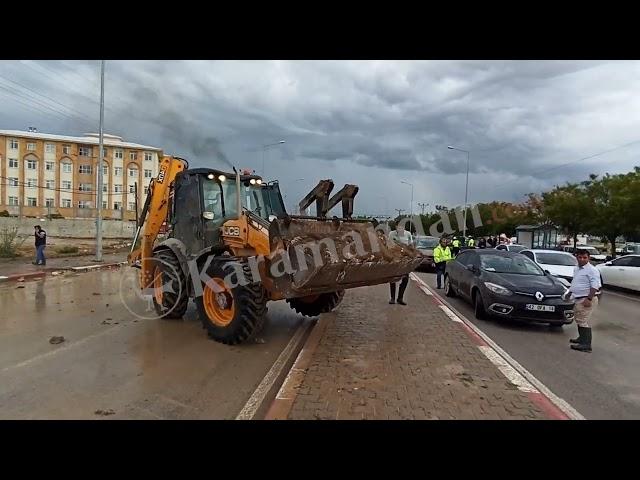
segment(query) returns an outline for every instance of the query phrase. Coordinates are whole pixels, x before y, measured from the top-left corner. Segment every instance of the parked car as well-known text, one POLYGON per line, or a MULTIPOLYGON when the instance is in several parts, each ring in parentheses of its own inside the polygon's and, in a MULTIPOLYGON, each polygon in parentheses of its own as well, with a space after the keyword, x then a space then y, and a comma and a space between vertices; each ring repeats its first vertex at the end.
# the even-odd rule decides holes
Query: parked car
POLYGON ((525 246, 517 244, 503 244, 495 247, 496 250, 500 250, 514 252, 518 253, 519 252, 527 248, 525 246))
POLYGON ((571 323, 574 317, 573 302, 565 299, 566 287, 561 280, 546 272, 530 259, 520 253, 490 250, 471 250, 460 253, 456 259, 448 263, 444 281, 445 294, 450 297, 458 295, 472 303, 476 318, 483 319, 493 316, 537 322, 558 326, 571 323))
POLYGON ((569 282, 572 281, 574 269, 578 265, 576 257, 569 253, 553 250, 532 250, 527 249, 518 253, 526 256, 538 264, 542 269, 550 272, 551 274, 564 279, 569 282))
POLYGON ((625 246, 621 249, 620 254, 623 255, 636 254, 640 254, 640 244, 630 243, 628 243, 624 245, 625 246))
POLYGON ((571 254, 575 255, 577 250, 586 250, 590 253, 591 263, 596 264, 601 263, 606 261, 607 257, 606 255, 601 253, 596 247, 585 245, 580 245, 578 244, 575 249, 572 245, 563 247, 563 251, 571 254))
POLYGON ((640 255, 636 254, 631 254, 596 266, 600 273, 603 284, 613 286, 624 288, 636 291, 640 291, 640 255))
POLYGON ((439 238, 430 236, 416 236, 415 246, 425 257, 422 263, 417 269, 435 269, 434 259, 434 255, 433 251, 439 242, 439 238))

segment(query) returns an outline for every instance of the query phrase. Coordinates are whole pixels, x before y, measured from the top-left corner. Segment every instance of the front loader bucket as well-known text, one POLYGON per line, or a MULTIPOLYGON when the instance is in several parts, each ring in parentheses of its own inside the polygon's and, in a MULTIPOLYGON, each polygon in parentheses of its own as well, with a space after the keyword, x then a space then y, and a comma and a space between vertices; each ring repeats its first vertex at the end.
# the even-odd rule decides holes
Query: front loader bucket
POLYGON ((413 271, 422 261, 422 254, 412 246, 401 246, 387 240, 385 233, 380 230, 376 231, 372 223, 368 222, 345 221, 337 219, 312 219, 287 218, 272 220, 269 231, 272 258, 266 262, 276 288, 287 298, 313 295, 358 287, 392 282, 413 271))

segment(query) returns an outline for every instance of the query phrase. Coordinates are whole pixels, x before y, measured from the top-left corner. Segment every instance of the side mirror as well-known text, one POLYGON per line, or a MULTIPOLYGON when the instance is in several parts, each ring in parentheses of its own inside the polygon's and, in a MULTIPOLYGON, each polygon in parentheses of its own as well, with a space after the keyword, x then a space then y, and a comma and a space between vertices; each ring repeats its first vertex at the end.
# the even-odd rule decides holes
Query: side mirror
POLYGON ((202 215, 204 219, 213 220, 214 218, 214 212, 208 211, 204 211, 202 215))
POLYGON ((614 264, 610 261, 609 261, 604 264, 607 266, 611 266, 614 264))
POLYGON ((548 270, 544 270, 544 273, 547 275, 551 275, 550 271, 548 270))
POLYGON ((468 271, 474 272, 476 271, 476 267, 474 265, 470 264, 469 263, 466 267, 468 271))

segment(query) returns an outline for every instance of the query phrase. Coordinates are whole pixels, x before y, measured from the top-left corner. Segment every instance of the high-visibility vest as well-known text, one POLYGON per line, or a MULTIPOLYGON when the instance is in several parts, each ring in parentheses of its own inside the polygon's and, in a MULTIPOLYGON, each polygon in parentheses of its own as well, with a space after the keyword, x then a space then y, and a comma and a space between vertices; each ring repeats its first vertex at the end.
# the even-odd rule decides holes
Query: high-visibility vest
POLYGON ((452 256, 451 251, 448 246, 443 248, 440 244, 434 250, 434 262, 439 263, 448 261, 452 260, 452 256))
POLYGON ((452 243, 453 247, 458 248, 460 245, 460 241, 458 239, 454 239, 452 243))
POLYGON ((476 244, 475 243, 474 239, 469 239, 468 242, 468 246, 472 247, 476 244))

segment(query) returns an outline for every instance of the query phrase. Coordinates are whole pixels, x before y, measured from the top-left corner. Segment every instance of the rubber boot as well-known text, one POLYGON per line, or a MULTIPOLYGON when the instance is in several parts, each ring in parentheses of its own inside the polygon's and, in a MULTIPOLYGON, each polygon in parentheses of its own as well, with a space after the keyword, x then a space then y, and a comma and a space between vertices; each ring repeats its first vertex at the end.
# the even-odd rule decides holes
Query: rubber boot
POLYGON ((389 304, 395 304, 396 288, 396 284, 394 283, 390 283, 390 288, 391 300, 390 298, 389 304))
POLYGON ((592 334, 591 328, 584 328, 584 333, 581 339, 581 343, 577 344, 571 346, 572 349, 585 352, 591 352, 592 350, 591 346, 592 334))
POLYGON ((584 335, 584 327, 582 327, 578 326, 578 337, 574 339, 570 339, 569 342, 572 344, 577 344, 581 343, 581 341, 584 335))

